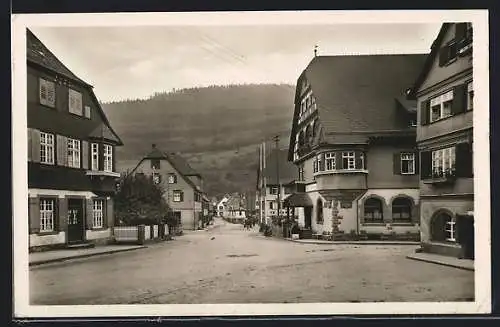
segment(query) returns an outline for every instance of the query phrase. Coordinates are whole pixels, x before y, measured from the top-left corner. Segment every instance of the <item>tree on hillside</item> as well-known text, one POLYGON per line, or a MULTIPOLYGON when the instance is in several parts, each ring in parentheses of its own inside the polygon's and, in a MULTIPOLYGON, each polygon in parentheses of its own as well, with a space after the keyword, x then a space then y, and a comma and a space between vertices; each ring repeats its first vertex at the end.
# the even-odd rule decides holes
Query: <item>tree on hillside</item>
POLYGON ((156 224, 167 222, 168 214, 170 210, 163 196, 164 190, 162 186, 154 183, 153 179, 143 174, 129 175, 131 174, 124 174, 119 181, 118 191, 115 197, 115 209, 119 224, 124 225, 156 224))

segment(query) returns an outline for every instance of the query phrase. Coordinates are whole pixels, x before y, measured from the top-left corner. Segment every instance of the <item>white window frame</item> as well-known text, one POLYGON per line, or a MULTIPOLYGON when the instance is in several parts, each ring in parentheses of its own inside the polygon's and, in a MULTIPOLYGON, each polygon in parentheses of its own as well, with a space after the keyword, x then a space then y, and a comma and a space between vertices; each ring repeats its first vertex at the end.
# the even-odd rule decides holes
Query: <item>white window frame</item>
POLYGON ((173 202, 182 202, 182 198, 181 194, 184 192, 180 190, 174 190, 173 193, 173 202))
POLYGON ((347 167, 343 166, 343 169, 350 170, 354 170, 356 169, 355 160, 355 152, 353 151, 344 151, 346 152, 342 152, 342 159, 344 163, 344 159, 347 159, 347 167))
POLYGON ((270 189, 270 191, 269 191, 271 195, 277 195, 279 191, 279 188, 276 186, 271 186, 270 189))
POLYGON ((91 143, 91 170, 96 171, 100 170, 99 169, 99 144, 97 143, 91 143))
POLYGON ((327 171, 331 171, 336 169, 336 163, 335 158, 336 160, 336 156, 335 152, 327 152, 329 153, 325 153, 325 170, 327 171))
POLYGON ((53 134, 48 133, 40 132, 40 163, 47 164, 54 164, 54 150, 55 152, 54 140, 55 138, 53 134))
POLYGON ((440 171, 444 173, 447 169, 452 169, 456 168, 456 154, 455 147, 450 147, 432 151, 432 163, 431 167, 433 176, 435 171, 440 171))
POLYGON ((39 98, 40 104, 54 108, 55 106, 55 83, 52 81, 47 80, 42 78, 39 78, 39 98))
POLYGON ((55 199, 40 199, 40 208, 39 206, 40 214, 40 232, 54 232, 55 210, 55 199))
POLYGON ((401 153, 400 156, 401 174, 404 175, 411 175, 415 174, 415 153, 401 153), (411 162, 411 165, 409 164, 408 163, 409 171, 405 172, 403 168, 404 166, 405 168, 404 162, 411 162))
POLYGON ((113 170, 113 148, 111 145, 107 144, 103 144, 103 170, 107 172, 112 172, 113 170))
POLYGON ((453 90, 451 90, 439 96, 435 97, 431 99, 430 100, 429 118, 431 123, 452 116, 452 107, 451 109, 452 102, 454 97, 453 90), (438 117, 434 119, 433 116, 433 108, 439 106, 439 115, 438 117), (445 104, 449 102, 450 103, 449 112, 450 113, 445 113, 445 104))
POLYGON ((100 199, 94 199, 93 202, 93 208, 92 213, 93 217, 92 226, 94 228, 103 228, 104 216, 104 200, 100 199))
POLYGON ((69 112, 77 115, 82 116, 83 114, 83 108, 82 93, 73 89, 69 88, 68 91, 68 104, 69 112))
POLYGON ((68 138, 67 141, 67 151, 68 163, 68 167, 75 168, 80 168, 81 166, 81 141, 76 139, 68 138))
POLYGON ((467 84, 467 110, 473 110, 474 103, 473 99, 474 95, 473 83, 472 81, 467 84))
POLYGON ((445 227, 445 231, 446 235, 445 240, 448 241, 452 242, 456 242, 456 232, 457 234, 456 226, 456 222, 454 218, 452 217, 450 221, 446 221, 445 227))

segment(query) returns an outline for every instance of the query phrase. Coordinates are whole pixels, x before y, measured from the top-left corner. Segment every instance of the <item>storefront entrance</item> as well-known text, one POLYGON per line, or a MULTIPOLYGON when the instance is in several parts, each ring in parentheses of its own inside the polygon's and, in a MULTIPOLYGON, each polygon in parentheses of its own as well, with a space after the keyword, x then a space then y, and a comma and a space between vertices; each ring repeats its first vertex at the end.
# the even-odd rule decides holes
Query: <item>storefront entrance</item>
POLYGON ((68 199, 68 211, 67 218, 68 230, 68 234, 67 238, 69 244, 83 242, 84 230, 83 199, 68 199))

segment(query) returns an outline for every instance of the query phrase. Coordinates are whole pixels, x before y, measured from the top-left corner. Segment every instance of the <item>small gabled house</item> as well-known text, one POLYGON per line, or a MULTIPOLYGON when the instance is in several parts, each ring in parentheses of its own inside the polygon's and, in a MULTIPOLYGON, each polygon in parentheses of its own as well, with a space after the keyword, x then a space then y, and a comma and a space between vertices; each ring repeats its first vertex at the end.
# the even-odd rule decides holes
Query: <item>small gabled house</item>
POLYGON ((420 193, 421 203, 421 239, 423 251, 472 258, 474 254, 474 228, 473 145, 473 116, 474 98, 472 52, 472 23, 444 23, 431 47, 426 63, 409 94, 409 98, 417 99, 418 109, 417 141, 421 159, 420 193))
POLYGON ((29 249, 33 249, 47 246, 76 245, 105 242, 111 237, 111 228, 114 223, 113 197, 120 174, 116 172, 116 164, 115 147, 123 145, 118 135, 114 132, 93 91, 93 87, 75 75, 29 30, 27 30, 27 103, 29 226, 29 249))
POLYGON ((239 193, 234 193, 229 196, 227 201, 225 204, 226 215, 224 217, 228 219, 233 222, 238 223, 243 222, 246 218, 247 211, 246 204, 246 200, 244 195, 239 193))
POLYGON ((295 97, 295 104, 289 148, 288 159, 296 165, 298 170, 298 184, 302 184, 304 189, 295 191, 287 205, 298 210, 299 224, 305 235, 327 233, 339 238, 360 237, 385 239, 390 238, 418 238, 419 228, 418 152, 416 146, 416 102, 406 99, 406 91, 413 83, 423 66, 426 56, 418 54, 399 55, 368 55, 316 56, 298 78, 295 97))
POLYGON ((173 210, 173 217, 181 223, 182 229, 195 230, 202 227, 203 219, 203 181, 202 176, 191 167, 186 160, 177 153, 167 153, 159 150, 154 143, 150 152, 140 160, 136 167, 129 174, 143 174, 147 176, 151 176, 155 182, 162 185, 165 191, 165 198, 169 207, 173 210))

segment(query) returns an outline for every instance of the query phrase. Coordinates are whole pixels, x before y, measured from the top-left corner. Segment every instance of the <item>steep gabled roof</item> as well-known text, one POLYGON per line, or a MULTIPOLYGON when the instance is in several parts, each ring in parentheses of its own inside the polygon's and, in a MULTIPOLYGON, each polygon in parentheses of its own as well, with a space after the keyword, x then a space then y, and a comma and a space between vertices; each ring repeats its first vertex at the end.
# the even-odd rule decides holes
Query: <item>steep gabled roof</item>
POLYGON ((27 33, 26 37, 27 45, 27 62, 36 66, 50 71, 54 73, 65 77, 87 89, 98 110, 101 117, 106 126, 105 128, 101 126, 97 128, 92 132, 94 137, 102 137, 115 142, 119 145, 123 145, 123 142, 111 126, 109 121, 102 108, 93 90, 93 86, 85 82, 68 69, 29 29, 26 29, 27 33))
POLYGON ((416 97, 416 93, 427 77, 428 74, 431 69, 435 59, 438 56, 440 47, 448 29, 451 27, 452 23, 444 23, 441 27, 439 32, 436 38, 433 42, 431 46, 431 50, 427 57, 424 65, 411 88, 407 96, 408 98, 413 99, 416 97))
POLYGON ((298 123, 297 119, 302 81, 307 80, 315 97, 318 110, 318 117, 326 142, 329 136, 334 134, 338 143, 347 143, 351 140, 343 141, 341 136, 352 139, 349 135, 354 132, 376 133, 386 131, 408 130, 408 123, 398 115, 395 99, 405 95, 405 91, 413 85, 415 78, 421 71, 426 58, 426 54, 403 54, 401 55, 357 55, 335 56, 319 56, 314 58, 300 76, 297 83, 294 114, 290 145, 289 160, 293 160, 293 142, 298 123))
POLYGON ((142 162, 146 160, 157 159, 164 160, 168 161, 171 165, 194 190, 203 191, 187 176, 191 176, 195 175, 201 177, 201 175, 195 171, 189 165, 185 159, 178 154, 174 153, 168 153, 164 152, 157 148, 156 144, 153 144, 150 152, 142 158, 136 166, 130 173, 131 174, 135 172, 142 162))

